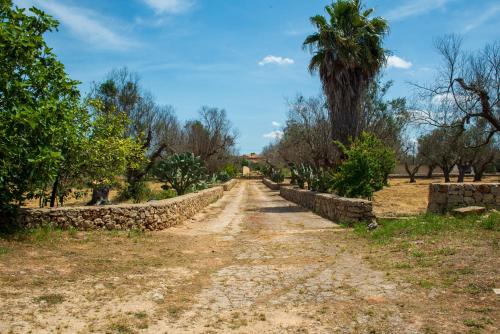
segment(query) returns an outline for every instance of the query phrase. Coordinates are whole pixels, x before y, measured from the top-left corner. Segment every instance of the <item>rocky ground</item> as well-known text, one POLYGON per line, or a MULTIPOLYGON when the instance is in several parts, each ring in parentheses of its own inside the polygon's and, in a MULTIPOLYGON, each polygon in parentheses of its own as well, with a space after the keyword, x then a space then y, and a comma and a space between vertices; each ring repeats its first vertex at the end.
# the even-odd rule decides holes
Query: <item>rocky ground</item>
MULTIPOLYGON (((189 221, 168 230, 146 234, 109 232, 49 232, 31 237, 29 241, 0 241, 0 333, 217 333, 221 332, 254 333, 462 333, 475 328, 463 323, 462 314, 445 312, 444 306, 450 301, 439 299, 439 291, 429 290, 393 273, 370 259, 371 251, 352 236, 352 232, 284 200, 257 181, 243 181, 220 200, 189 221)), ((490 308, 498 301, 488 300, 486 314, 497 311, 490 308)), ((488 323, 476 330, 495 330, 494 324, 488 323)), ((479 299, 470 301, 479 308, 485 307, 479 299)))

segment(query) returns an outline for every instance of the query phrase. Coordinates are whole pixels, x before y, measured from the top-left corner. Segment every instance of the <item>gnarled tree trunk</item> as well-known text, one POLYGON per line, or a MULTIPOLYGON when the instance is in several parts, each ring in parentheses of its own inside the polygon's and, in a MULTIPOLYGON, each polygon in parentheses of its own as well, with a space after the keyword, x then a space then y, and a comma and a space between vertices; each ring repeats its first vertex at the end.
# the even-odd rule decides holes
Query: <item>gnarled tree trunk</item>
POLYGON ((99 187, 93 188, 92 198, 90 202, 86 205, 105 205, 109 204, 109 195, 110 187, 108 186, 101 186, 103 187, 99 187))

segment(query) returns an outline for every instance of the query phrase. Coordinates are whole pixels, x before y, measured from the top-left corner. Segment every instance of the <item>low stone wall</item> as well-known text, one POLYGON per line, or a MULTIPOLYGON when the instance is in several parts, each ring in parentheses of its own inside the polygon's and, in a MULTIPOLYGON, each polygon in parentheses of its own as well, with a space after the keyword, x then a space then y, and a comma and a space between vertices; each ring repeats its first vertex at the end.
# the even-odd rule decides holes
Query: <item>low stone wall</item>
POLYGON ((366 200, 340 197, 335 195, 319 193, 307 190, 289 187, 281 187, 280 194, 283 198, 313 211, 321 216, 338 223, 346 223, 350 224, 358 222, 372 222, 376 217, 373 213, 372 202, 366 200))
POLYGON ((489 208, 493 208, 500 209, 500 183, 441 183, 437 184, 431 184, 429 187, 429 193, 428 212, 435 213, 445 213, 459 207, 474 206, 483 206, 489 208))
POLYGON ((231 180, 223 184, 222 184, 224 192, 225 191, 230 191, 238 182, 238 180, 236 179, 231 179, 231 180))
POLYGON ((26 209, 20 210, 18 221, 21 226, 27 228, 34 228, 48 223, 52 223, 61 228, 73 227, 79 230, 99 230, 103 229, 114 230, 130 230, 134 229, 145 230, 162 230, 177 224, 193 216, 205 207, 221 198, 223 194, 223 186, 207 189, 202 191, 164 200, 138 204, 126 204, 103 206, 65 207, 60 208, 26 209))
POLYGON ((281 187, 286 186, 290 186, 290 184, 281 183, 277 183, 270 180, 266 178, 263 178, 262 181, 266 186, 272 190, 279 191, 281 187))

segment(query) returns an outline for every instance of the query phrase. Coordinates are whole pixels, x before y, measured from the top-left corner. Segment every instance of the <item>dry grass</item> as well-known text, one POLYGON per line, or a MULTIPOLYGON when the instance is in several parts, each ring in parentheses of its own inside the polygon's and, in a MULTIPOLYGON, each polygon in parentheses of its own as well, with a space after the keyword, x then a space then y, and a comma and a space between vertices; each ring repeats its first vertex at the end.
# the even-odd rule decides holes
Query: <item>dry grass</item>
POLYGON ((498 298, 493 292, 493 288, 499 287, 500 261, 498 254, 500 247, 500 213, 489 213, 483 216, 473 216, 462 218, 443 216, 421 216, 408 220, 392 220, 382 221, 382 227, 369 233, 365 227, 358 226, 355 234, 345 234, 346 238, 352 241, 351 246, 376 268, 386 272, 387 277, 413 287, 415 294, 407 299, 416 314, 429 314, 423 327, 430 333, 494 333, 500 321, 499 304, 498 298), (454 328, 446 327, 454 322, 449 319, 455 319, 454 328))
MULTIPOLYGON (((442 178, 424 179, 417 179, 417 183, 409 183, 408 179, 397 178, 389 180, 389 186, 378 192, 374 195, 374 208, 375 214, 379 217, 409 216, 421 214, 425 212, 428 204, 428 188, 430 183, 444 182, 442 178)), ((483 182, 500 182, 500 176, 494 177, 486 177, 483 182)), ((472 177, 467 177, 465 182, 472 182, 472 177)))

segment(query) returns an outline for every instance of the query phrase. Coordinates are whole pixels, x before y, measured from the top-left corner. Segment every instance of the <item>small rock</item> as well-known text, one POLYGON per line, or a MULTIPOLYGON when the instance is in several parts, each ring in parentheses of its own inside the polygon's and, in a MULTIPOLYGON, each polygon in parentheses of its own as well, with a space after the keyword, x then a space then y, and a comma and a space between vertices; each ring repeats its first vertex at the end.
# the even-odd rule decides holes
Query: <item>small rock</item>
POLYGON ((100 283, 99 283, 95 285, 94 284, 94 288, 100 290, 105 288, 104 284, 100 283))
POLYGON ((378 227, 378 223, 377 222, 373 222, 368 225, 368 230, 373 230, 377 228, 378 227))
POLYGON ((154 302, 159 303, 165 302, 164 301, 165 297, 161 290, 156 290, 151 293, 151 298, 154 302))

